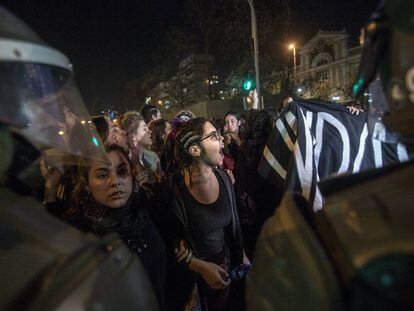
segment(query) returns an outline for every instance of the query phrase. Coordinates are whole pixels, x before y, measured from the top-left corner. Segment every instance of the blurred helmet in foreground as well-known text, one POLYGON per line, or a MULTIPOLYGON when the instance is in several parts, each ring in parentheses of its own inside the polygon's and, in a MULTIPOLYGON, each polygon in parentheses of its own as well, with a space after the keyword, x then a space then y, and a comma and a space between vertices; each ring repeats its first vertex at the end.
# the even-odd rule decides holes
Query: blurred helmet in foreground
POLYGON ((395 0, 386 2, 383 0, 363 30, 362 36, 363 46, 363 52, 357 80, 353 89, 355 96, 364 96, 369 114, 369 127, 374 137, 383 141, 392 142, 402 141, 408 143, 414 143, 414 17, 414 0, 395 0))
POLYGON ((104 160, 104 153, 99 137, 90 121, 90 117, 75 83, 70 62, 65 55, 45 44, 26 24, 6 10, 0 7, 0 124, 22 135, 39 150, 51 148, 63 159, 67 161, 81 158, 95 160, 104 160))

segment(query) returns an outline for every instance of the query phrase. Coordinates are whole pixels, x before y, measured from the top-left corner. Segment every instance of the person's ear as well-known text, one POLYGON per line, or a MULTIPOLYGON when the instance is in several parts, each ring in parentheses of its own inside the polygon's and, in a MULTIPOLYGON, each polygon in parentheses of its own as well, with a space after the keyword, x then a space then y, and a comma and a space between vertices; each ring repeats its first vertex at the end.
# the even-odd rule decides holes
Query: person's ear
POLYGON ((189 153, 194 157, 200 157, 201 153, 201 149, 198 145, 194 145, 189 148, 189 153))

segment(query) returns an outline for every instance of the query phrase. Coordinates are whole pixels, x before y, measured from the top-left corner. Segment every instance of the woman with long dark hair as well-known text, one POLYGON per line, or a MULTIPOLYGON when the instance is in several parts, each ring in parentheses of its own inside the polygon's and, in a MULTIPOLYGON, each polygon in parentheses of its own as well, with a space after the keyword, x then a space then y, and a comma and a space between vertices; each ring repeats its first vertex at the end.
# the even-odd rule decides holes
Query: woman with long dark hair
POLYGON ((151 150, 157 153, 159 157, 161 157, 163 148, 168 136, 170 133, 172 129, 171 124, 167 121, 163 119, 159 119, 155 121, 154 121, 149 124, 149 128, 152 132, 152 138, 153 142, 151 146, 151 150))
POLYGON ((169 297, 169 305, 173 309, 182 310, 186 299, 196 283, 200 297, 201 307, 205 310, 224 310, 226 306, 230 279, 229 274, 233 267, 238 267, 243 263, 250 264, 244 253, 242 238, 235 200, 233 187, 229 176, 224 171, 214 168, 221 165, 223 161, 222 147, 223 143, 221 134, 212 124, 203 118, 195 118, 184 123, 175 137, 175 158, 178 165, 178 171, 170 176, 169 188, 171 196, 166 198, 158 204, 161 210, 157 211, 160 223, 159 228, 166 228, 162 233, 170 252, 169 279, 167 290, 169 297), (172 202, 166 206, 167 201, 172 202))
POLYGON ((149 216, 145 195, 135 188, 135 181, 131 163, 128 156, 123 148, 115 144, 106 148, 109 163, 103 163, 95 161, 78 167, 77 182, 69 200, 72 206, 71 210, 66 210, 64 202, 49 202, 45 205, 49 211, 65 220, 83 231, 92 232, 100 236, 112 232, 118 233, 123 241, 127 244, 131 251, 138 255, 147 271, 161 306, 164 307, 164 293, 166 258, 165 246, 155 226, 149 216))
POLYGON ((237 162, 239 150, 242 142, 241 130, 242 124, 242 119, 235 111, 230 111, 225 114, 224 119, 224 129, 228 135, 226 141, 226 145, 234 161, 237 162))

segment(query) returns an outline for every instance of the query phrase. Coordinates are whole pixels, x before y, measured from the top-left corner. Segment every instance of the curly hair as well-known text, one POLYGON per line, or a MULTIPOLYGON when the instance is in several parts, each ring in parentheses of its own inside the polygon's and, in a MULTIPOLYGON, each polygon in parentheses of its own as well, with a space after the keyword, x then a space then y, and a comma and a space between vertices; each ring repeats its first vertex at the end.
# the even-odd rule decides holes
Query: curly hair
POLYGON ((136 111, 128 111, 121 116, 120 120, 121 128, 128 134, 130 134, 139 127, 141 122, 145 122, 144 118, 136 111))

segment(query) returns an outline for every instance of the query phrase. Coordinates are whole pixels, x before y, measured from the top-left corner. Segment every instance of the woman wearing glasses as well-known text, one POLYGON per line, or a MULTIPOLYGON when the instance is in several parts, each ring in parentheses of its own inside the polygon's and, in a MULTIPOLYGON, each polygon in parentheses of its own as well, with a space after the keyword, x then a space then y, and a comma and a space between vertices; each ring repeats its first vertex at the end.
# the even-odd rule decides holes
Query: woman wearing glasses
POLYGON ((167 295, 171 298, 166 304, 173 309, 181 309, 197 283, 202 310, 224 310, 226 306, 230 280, 229 273, 233 267, 237 267, 241 264, 251 264, 244 254, 242 238, 235 200, 233 187, 229 177, 224 171, 215 168, 223 163, 223 139, 219 131, 209 122, 203 118, 196 118, 186 122, 176 136, 175 156, 180 170, 170 178, 169 187, 172 197, 167 202, 174 202, 165 209, 165 203, 157 205, 164 210, 157 212, 159 227, 167 229, 162 233, 170 250, 173 259, 169 267, 167 295))

